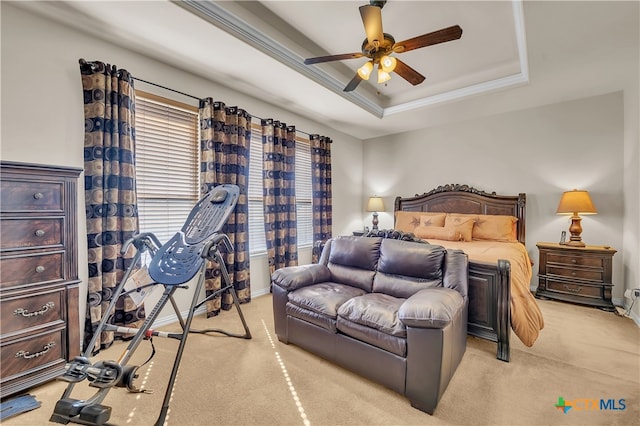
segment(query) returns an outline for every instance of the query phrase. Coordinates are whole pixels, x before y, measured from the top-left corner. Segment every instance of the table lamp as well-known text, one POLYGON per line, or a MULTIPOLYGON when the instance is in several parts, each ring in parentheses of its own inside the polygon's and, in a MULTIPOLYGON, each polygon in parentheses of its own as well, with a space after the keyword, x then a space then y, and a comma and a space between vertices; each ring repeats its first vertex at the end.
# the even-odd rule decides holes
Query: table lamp
POLYGON ((571 224, 569 228, 571 235, 570 239, 565 244, 569 246, 580 247, 585 247, 585 243, 581 239, 581 234, 582 230, 581 223, 581 218, 578 214, 596 214, 597 212, 587 191, 574 189, 575 190, 563 192, 557 211, 558 214, 572 214, 571 219, 571 224))
POLYGON ((373 212, 373 216, 372 223, 373 224, 372 231, 378 231, 378 212, 384 210, 384 204, 382 198, 377 196, 373 196, 368 199, 367 212, 373 212))

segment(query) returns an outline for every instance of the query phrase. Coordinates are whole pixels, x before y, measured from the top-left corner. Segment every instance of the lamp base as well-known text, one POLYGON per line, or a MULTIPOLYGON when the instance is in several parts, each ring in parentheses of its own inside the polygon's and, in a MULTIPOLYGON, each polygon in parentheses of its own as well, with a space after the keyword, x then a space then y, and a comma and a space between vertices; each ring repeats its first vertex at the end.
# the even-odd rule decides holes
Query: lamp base
POLYGON ((573 241, 571 240, 565 243, 564 244, 564 245, 576 247, 585 247, 586 245, 585 243, 580 240, 581 241, 573 241))
POLYGON ((565 245, 576 247, 585 247, 586 245, 581 239, 582 228, 581 225, 581 219, 578 213, 574 213, 571 219, 571 224, 569 228, 571 235, 569 240, 565 245))

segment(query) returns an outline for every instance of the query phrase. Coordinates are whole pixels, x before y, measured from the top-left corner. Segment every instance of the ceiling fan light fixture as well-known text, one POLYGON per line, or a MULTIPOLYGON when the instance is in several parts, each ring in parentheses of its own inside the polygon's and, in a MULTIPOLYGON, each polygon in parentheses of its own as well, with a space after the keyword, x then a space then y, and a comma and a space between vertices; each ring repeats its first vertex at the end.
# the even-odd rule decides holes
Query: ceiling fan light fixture
POLYGON ((396 58, 391 56, 385 55, 380 60, 380 65, 383 71, 387 73, 393 72, 396 67, 397 63, 397 62, 396 58))
POLYGON ((358 75, 364 80, 368 80, 370 77, 371 73, 373 69, 373 63, 374 62, 371 61, 367 62, 361 67, 357 70, 358 75))
POLYGON ((379 66, 378 73, 378 83, 384 83, 390 80, 391 79, 391 75, 380 67, 379 66))

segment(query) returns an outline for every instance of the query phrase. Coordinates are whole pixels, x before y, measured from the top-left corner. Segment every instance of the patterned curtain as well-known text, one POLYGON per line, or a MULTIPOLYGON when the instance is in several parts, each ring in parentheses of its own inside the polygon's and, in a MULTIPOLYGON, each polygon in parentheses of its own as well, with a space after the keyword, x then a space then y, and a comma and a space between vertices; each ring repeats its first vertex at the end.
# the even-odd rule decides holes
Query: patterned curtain
POLYGON ((263 152, 263 182, 265 233, 270 274, 285 266, 294 266, 298 264, 297 239, 296 199, 295 190, 295 139, 296 135, 295 128, 271 119, 261 120, 263 152))
MULTIPOLYGON (((210 98, 200 100, 201 152, 201 195, 205 194, 219 184, 237 184, 241 192, 237 204, 222 230, 229 238, 234 248, 234 253, 223 253, 227 269, 234 284, 240 303, 251 301, 250 284, 250 263, 248 241, 248 201, 247 197, 251 132, 251 115, 236 107, 226 107, 223 102, 215 102, 210 98)), ((207 268, 205 285, 207 297, 223 286, 220 268, 214 261, 207 268)), ((232 294, 226 293, 207 301, 207 317, 218 315, 221 309, 228 310, 233 306, 232 294)))
MULTIPOLYGON (((331 170, 331 146, 332 140, 328 137, 316 135, 311 135, 310 138, 312 177, 313 205, 313 222, 314 246, 321 244, 332 237, 332 193, 331 170)), ((320 253, 314 249, 312 259, 313 263, 317 263, 320 253)))
MULTIPOLYGON (((125 70, 100 62, 87 62, 81 58, 80 64, 84 97, 85 134, 84 139, 85 204, 86 210, 89 282, 84 341, 87 345, 96 331, 98 324, 104 315, 113 315, 110 323, 135 327, 140 326, 145 316, 144 308, 135 306, 129 297, 123 297, 117 302, 114 313, 106 312, 114 290, 120 282, 132 260, 133 254, 122 256, 120 252, 123 243, 139 232, 134 160, 135 140, 134 102, 135 98, 134 85, 131 75, 125 70)), ((102 348, 108 348, 114 341, 114 332, 102 332, 92 350, 95 354, 102 348)))

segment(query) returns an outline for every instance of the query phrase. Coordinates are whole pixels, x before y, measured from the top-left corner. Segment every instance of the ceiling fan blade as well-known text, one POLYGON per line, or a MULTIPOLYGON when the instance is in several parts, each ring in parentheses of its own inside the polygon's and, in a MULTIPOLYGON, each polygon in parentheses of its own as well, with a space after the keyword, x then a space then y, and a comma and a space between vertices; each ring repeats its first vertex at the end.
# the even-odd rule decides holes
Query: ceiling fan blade
POLYGON ((394 71, 396 73, 413 85, 417 85, 421 83, 425 80, 425 77, 405 63, 400 60, 396 58, 397 62, 394 71))
POLYGON ((352 80, 347 84, 343 90, 345 92, 349 92, 354 90, 359 84, 363 79, 360 77, 358 73, 356 73, 352 80))
POLYGON ((395 52, 400 53, 428 46, 450 41, 461 38, 462 32, 462 28, 457 25, 412 38, 394 44, 393 49, 395 52))
POLYGON ((360 12, 368 42, 369 44, 374 45, 376 40, 380 43, 384 41, 382 22, 381 7, 370 5, 364 5, 359 7, 360 12))
POLYGON ((361 53, 357 52, 358 53, 352 53, 335 55, 331 55, 311 58, 304 59, 304 64, 308 65, 311 64, 334 61, 359 58, 365 56, 361 53))

